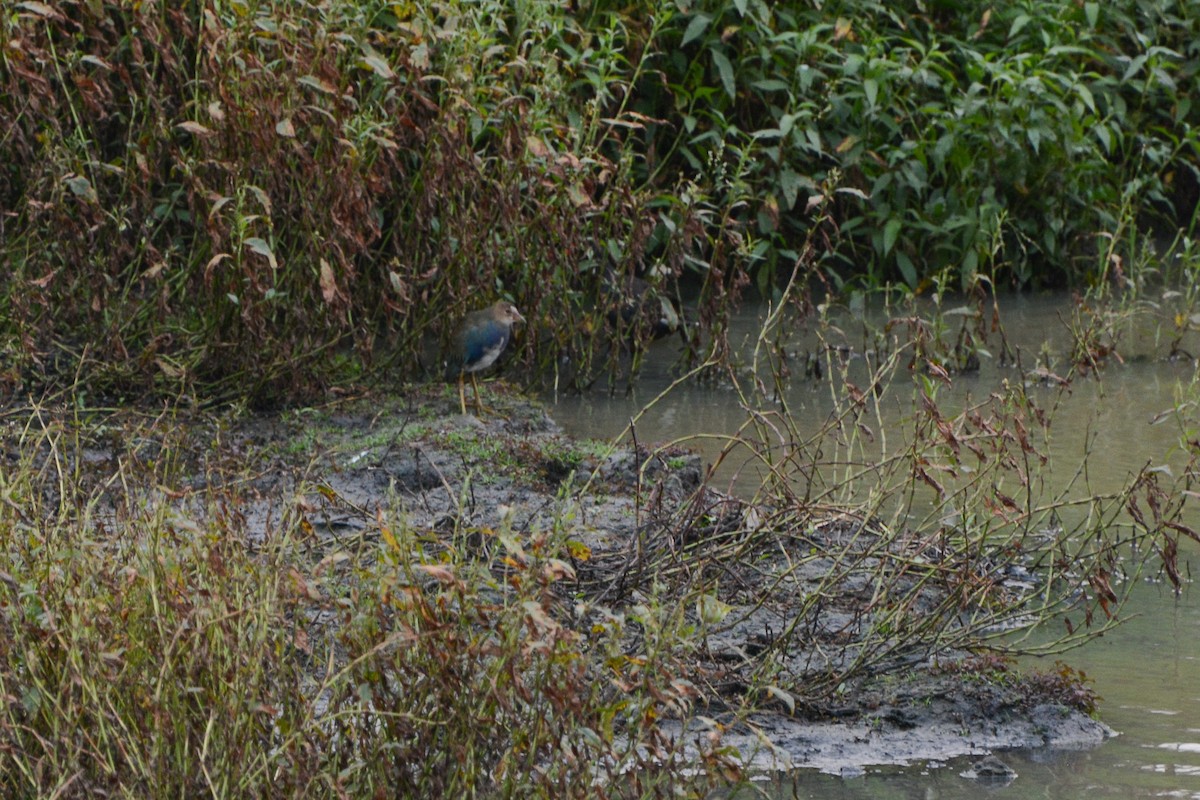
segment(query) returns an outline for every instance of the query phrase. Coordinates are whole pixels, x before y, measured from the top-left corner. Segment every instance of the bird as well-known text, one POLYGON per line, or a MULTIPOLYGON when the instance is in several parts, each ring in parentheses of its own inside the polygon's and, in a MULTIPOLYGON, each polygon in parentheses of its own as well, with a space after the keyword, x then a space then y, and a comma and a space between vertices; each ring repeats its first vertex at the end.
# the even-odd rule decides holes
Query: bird
POLYGON ((470 313, 464 318, 455 335, 451 349, 446 360, 446 380, 458 379, 460 406, 463 416, 466 412, 464 379, 467 374, 471 376, 476 408, 482 411, 476 379, 476 373, 486 369, 495 363, 511 340, 513 324, 526 320, 511 302, 500 300, 487 308, 470 313))
POLYGON ((632 275, 620 275, 610 267, 601 288, 608 323, 612 328, 626 335, 626 345, 633 350, 640 349, 648 342, 658 340, 680 329, 681 321, 673 303, 653 285, 642 278, 632 275))

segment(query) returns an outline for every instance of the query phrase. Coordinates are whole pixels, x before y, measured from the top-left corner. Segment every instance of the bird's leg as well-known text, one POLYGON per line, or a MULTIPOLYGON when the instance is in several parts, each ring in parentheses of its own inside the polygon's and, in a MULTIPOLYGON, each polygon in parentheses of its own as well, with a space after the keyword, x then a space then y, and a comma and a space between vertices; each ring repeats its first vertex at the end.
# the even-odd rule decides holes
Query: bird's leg
POLYGON ((472 378, 475 394, 475 406, 478 414, 482 417, 485 413, 507 420, 508 416, 496 409, 485 405, 482 399, 478 385, 475 381, 475 374, 472 372, 472 378))
POLYGON ((471 376, 474 398, 475 408, 478 414, 483 415, 485 408, 481 399, 477 381, 476 373, 472 372, 471 376))
POLYGON ((458 379, 458 385, 459 391, 461 415, 466 416, 465 391, 465 374, 460 372, 458 379))

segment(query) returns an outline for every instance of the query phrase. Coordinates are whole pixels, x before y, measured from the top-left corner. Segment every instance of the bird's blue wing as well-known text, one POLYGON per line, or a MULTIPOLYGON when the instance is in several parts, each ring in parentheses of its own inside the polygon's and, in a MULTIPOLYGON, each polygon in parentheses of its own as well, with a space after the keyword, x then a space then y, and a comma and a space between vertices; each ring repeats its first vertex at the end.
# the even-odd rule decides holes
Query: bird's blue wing
POLYGON ((463 337, 464 367, 469 368, 487 359, 489 366, 508 343, 511 333, 510 327, 500 322, 489 319, 480 322, 466 330, 463 337))

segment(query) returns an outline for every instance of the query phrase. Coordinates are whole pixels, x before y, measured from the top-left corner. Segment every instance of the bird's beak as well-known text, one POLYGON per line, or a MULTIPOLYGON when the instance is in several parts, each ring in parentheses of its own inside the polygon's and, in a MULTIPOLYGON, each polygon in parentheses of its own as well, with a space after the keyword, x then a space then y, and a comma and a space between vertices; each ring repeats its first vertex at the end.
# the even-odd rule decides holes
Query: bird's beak
POLYGON ((522 323, 526 323, 526 319, 522 316, 520 312, 514 308, 512 312, 516 322, 517 321, 522 323))

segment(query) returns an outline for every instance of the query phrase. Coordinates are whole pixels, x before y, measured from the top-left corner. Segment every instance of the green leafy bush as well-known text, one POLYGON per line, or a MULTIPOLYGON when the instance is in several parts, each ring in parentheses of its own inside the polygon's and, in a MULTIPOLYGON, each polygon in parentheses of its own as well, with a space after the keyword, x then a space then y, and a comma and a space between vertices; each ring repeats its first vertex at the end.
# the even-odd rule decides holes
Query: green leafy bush
MULTIPOLYGON (((1105 270, 1096 237, 1119 234, 1128 217, 1163 215, 1190 226, 1198 155, 1193 106, 1182 89, 1197 70, 1195 7, 1172 2, 1083 3, 1026 2, 995 9, 951 3, 843 2, 801 7, 744 0, 709 0, 690 4, 661 3, 654 12, 672 17, 653 44, 660 52, 631 106, 650 116, 666 117, 645 150, 669 155, 696 180, 745 200, 736 217, 760 243, 752 254, 772 269, 787 265, 813 222, 806 199, 832 192, 840 237, 826 248, 830 274, 876 286, 896 278, 916 289, 925 279, 948 271, 968 287, 979 272, 1018 286, 1078 284, 1105 270), (740 178, 726 190, 730 169, 740 178)), ((648 164, 648 179, 672 173, 660 164, 648 164)))

